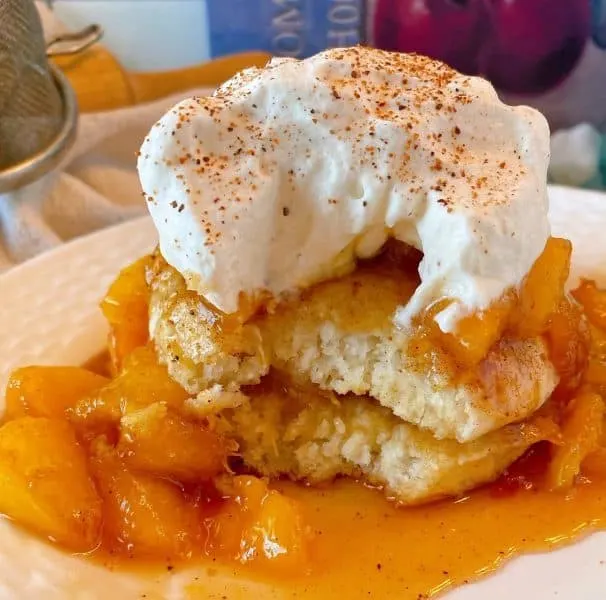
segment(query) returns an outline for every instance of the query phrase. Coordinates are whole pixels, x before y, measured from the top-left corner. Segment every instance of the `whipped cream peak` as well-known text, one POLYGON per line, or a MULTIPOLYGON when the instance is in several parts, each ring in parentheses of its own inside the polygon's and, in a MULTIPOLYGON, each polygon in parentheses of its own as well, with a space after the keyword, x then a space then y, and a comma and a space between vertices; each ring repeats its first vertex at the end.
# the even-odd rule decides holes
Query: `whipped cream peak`
POLYGON ((358 47, 328 50, 305 60, 273 59, 264 69, 247 69, 219 88, 213 96, 188 99, 174 107, 154 126, 142 146, 138 164, 140 178, 165 259, 185 277, 189 287, 226 314, 238 311, 242 299, 268 293, 278 296, 342 274, 354 268, 357 259, 374 256, 390 236, 422 250, 421 283, 407 306, 396 317, 402 324, 436 300, 449 297, 453 301, 437 320, 443 330, 451 331, 462 316, 487 307, 508 289, 519 285, 542 250, 550 233, 547 215, 546 175, 549 157, 549 132, 545 119, 533 108, 505 106, 487 80, 462 75, 441 63, 427 58, 358 47))

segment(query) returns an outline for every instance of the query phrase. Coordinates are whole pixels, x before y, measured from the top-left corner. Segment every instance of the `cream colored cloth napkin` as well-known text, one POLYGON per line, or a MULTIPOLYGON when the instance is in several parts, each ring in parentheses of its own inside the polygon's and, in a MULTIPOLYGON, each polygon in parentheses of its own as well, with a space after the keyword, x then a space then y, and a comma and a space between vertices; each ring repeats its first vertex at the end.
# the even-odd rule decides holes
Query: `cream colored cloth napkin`
POLYGON ((146 212, 136 171, 136 153, 149 129, 168 109, 186 96, 209 94, 209 89, 196 90, 150 104, 103 113, 81 116, 76 143, 62 167, 32 185, 10 194, 0 195, 0 271, 76 237, 142 215, 146 212))

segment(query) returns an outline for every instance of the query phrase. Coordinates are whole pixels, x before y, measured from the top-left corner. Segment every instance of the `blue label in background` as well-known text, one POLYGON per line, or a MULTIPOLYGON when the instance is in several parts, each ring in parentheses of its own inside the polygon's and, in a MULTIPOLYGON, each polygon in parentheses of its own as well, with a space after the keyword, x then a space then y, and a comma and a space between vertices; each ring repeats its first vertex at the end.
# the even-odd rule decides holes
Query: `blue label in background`
POLYGON ((355 45, 364 41, 364 0, 207 0, 212 55, 217 56, 250 50, 263 50, 275 55, 301 58, 311 55, 328 47, 338 47, 355 45))

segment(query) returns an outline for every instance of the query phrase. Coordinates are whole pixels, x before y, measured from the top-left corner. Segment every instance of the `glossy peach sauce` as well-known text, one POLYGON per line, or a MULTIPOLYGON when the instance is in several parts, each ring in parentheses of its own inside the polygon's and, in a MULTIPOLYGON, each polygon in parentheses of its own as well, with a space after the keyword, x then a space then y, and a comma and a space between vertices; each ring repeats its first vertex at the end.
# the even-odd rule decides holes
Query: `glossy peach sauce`
POLYGON ((306 578, 305 586, 310 598, 395 598, 407 600, 429 597, 492 572, 507 559, 528 552, 546 551, 570 542, 591 531, 606 528, 606 478, 602 476, 591 482, 579 484, 570 493, 521 491, 508 495, 499 494, 494 487, 474 492, 462 499, 413 508, 398 508, 388 503, 377 493, 350 482, 340 482, 324 492, 298 489, 287 485, 284 490, 302 501, 306 520, 318 534, 314 552, 314 573, 306 578))
MULTIPOLYGON (((548 456, 545 445, 531 465, 523 459, 519 467, 496 483, 462 498, 411 508, 399 508, 386 500, 380 492, 351 481, 341 480, 323 489, 311 489, 287 482, 275 486, 289 497, 297 500, 305 523, 312 529, 311 556, 306 568, 296 575, 261 569, 255 564, 227 567, 239 582, 238 588, 246 589, 246 580, 261 580, 270 584, 279 598, 335 599, 392 598, 415 600, 432 597, 459 585, 476 580, 491 573, 509 559, 532 552, 545 552, 568 544, 594 531, 606 529, 606 465, 602 472, 580 480, 572 491, 560 492, 528 490, 522 488, 532 485, 533 475, 545 467, 548 456)), ((142 569, 142 563, 99 554, 97 558, 113 569, 142 569)), ((206 598, 207 582, 201 577, 187 588, 191 600, 206 598)), ((209 567, 212 572, 223 569, 216 562, 203 558, 194 562, 194 566, 209 567)), ((143 563, 145 570, 167 569, 167 565, 143 563)), ((170 567, 176 572, 187 565, 172 563, 170 567)))

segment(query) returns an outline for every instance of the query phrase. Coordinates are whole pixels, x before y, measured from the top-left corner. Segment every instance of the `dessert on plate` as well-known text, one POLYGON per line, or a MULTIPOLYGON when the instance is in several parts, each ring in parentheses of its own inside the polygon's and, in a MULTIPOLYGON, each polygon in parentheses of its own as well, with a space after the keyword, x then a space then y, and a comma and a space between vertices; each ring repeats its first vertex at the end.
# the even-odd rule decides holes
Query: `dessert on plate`
POLYGON ((487 81, 466 77, 429 59, 357 48, 327 52, 305 61, 280 60, 259 71, 250 71, 223 86, 213 97, 185 101, 168 113, 151 131, 138 158, 141 181, 161 241, 151 278, 150 331, 159 357, 175 380, 197 397, 201 412, 218 418, 227 435, 237 441, 243 461, 262 474, 316 482, 351 474, 383 489, 405 504, 457 493, 495 478, 529 446, 552 432, 535 416, 559 380, 543 336, 550 310, 561 301, 569 252, 567 241, 549 239, 545 175, 549 156, 547 124, 535 110, 503 105, 487 81), (545 278, 546 307, 536 306, 532 279, 545 278), (263 379, 278 380, 269 392, 263 379))
MULTIPOLYGON (((606 478, 602 432, 606 295, 588 280, 570 294, 565 290, 572 250, 570 242, 550 235, 546 181, 550 137, 545 119, 533 109, 503 105, 488 81, 463 75, 429 58, 360 48, 332 49, 306 60, 274 59, 263 69, 248 69, 223 85, 211 97, 187 99, 173 108, 150 130, 137 159, 142 188, 159 237, 158 248, 121 272, 101 304, 110 327, 108 368, 28 367, 15 371, 7 388, 5 424, 0 429, 0 512, 73 550, 177 560, 211 557, 314 577, 313 553, 323 543, 302 498, 318 489, 343 503, 342 480, 371 487, 401 508, 454 497, 453 506, 473 490, 496 481, 489 490, 519 489, 559 500, 575 486, 606 478)), ((449 575, 441 590, 457 581, 449 575)))

